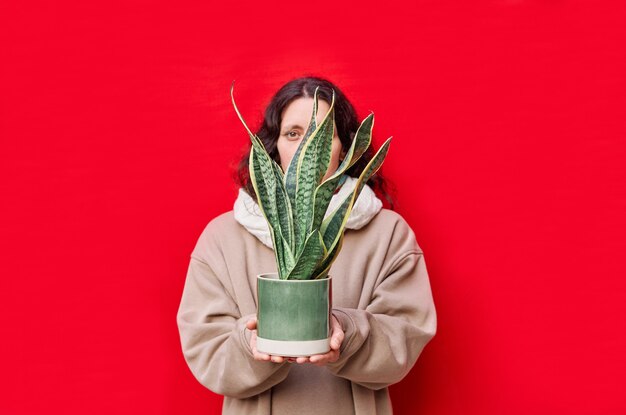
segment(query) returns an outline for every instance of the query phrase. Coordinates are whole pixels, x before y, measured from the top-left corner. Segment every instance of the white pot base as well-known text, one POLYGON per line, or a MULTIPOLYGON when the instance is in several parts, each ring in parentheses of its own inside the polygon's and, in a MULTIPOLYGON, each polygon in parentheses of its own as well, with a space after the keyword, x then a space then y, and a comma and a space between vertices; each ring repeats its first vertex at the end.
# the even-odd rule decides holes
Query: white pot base
POLYGON ((289 357, 300 357, 309 356, 317 354, 324 354, 330 351, 330 337, 326 339, 303 341, 295 341, 273 340, 257 337, 256 344, 257 349, 259 352, 273 355, 289 357))

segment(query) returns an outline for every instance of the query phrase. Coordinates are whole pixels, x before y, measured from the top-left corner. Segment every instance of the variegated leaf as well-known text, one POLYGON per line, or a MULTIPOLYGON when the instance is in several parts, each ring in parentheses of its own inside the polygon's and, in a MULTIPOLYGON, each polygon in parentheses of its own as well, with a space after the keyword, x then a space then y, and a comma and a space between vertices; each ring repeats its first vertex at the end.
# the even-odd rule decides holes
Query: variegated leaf
POLYGON ((294 252, 299 252, 303 248, 304 238, 307 232, 306 225, 306 221, 298 220, 303 216, 299 213, 303 210, 297 207, 297 200, 296 196, 298 183, 298 171, 299 161, 304 150, 309 144, 318 128, 317 120, 318 102, 318 95, 319 87, 316 87, 314 95, 313 110, 310 122, 306 132, 289 164, 285 177, 285 182, 291 205, 293 212, 298 212, 298 214, 293 216, 294 238, 294 252))
MULTIPOLYGON (((249 166, 251 166, 250 171, 250 178, 256 193, 261 200, 261 195, 267 194, 265 187, 265 183, 262 178, 256 179, 260 174, 258 163, 255 160, 255 151, 252 147, 250 154, 249 166)), ((277 240, 274 228, 270 224, 269 229, 272 242, 272 246, 274 247, 275 257, 279 276, 283 276, 287 275, 287 269, 285 265, 283 246, 282 239, 277 240)), ((264 209, 262 203, 259 203, 259 207, 269 224, 268 214, 264 209)), ((266 209, 268 205, 266 202, 266 209)))
POLYGON ((348 195, 336 209, 322 222, 321 231, 323 235, 324 244, 332 251, 342 233, 353 206, 363 187, 366 183, 378 170, 381 166, 388 152, 389 147, 391 140, 391 136, 381 147, 363 171, 359 178, 352 194, 348 195))
POLYGON ((289 164, 287 171, 285 174, 285 184, 290 200, 292 206, 295 210, 296 197, 297 175, 298 159, 306 143, 317 128, 318 93, 319 87, 316 87, 314 94, 313 110, 310 122, 306 132, 289 164))
POLYGON ((269 226, 276 258, 279 275, 285 277, 293 266, 294 261, 291 246, 293 242, 293 228, 290 224, 291 220, 290 208, 288 204, 280 201, 287 199, 282 174, 278 166, 279 174, 276 170, 276 162, 272 160, 259 138, 250 131, 235 103, 233 93, 234 81, 231 90, 231 99, 237 115, 247 131, 252 143, 249 162, 250 178, 257 196, 258 204, 269 226))
POLYGON ((257 195, 259 208, 268 222, 271 237, 275 253, 275 257, 277 264, 277 268, 279 275, 287 275, 288 269, 285 265, 283 239, 280 230, 280 225, 276 206, 271 199, 272 193, 268 190, 268 186, 261 171, 261 164, 258 159, 258 152, 253 145, 250 152, 250 158, 249 162, 250 170, 250 178, 257 195))
POLYGON ((342 233, 339 239, 338 243, 335 244, 331 251, 327 252, 322 260, 314 272, 314 279, 325 278, 323 277, 327 276, 333 263, 337 257, 342 247, 343 243, 344 234, 342 233))
POLYGON ((337 188, 340 180, 345 171, 357 162, 370 145, 374 120, 373 112, 364 119, 357 131, 349 149, 346 154, 342 162, 334 174, 318 186, 315 192, 314 213, 311 229, 317 229, 321 224, 333 194, 337 188))
POLYGON ((295 249, 295 243, 293 217, 291 203, 287 193, 283 179, 284 178, 281 167, 276 162, 272 160, 272 165, 276 180, 276 192, 275 197, 278 219, 280 223, 281 232, 286 244, 293 253, 295 249))
POLYGON ((319 230, 316 230, 310 234, 309 234, 304 245, 304 248, 300 254, 293 269, 287 278, 290 279, 302 279, 300 280, 311 279, 313 276, 313 272, 323 258, 325 251, 322 238, 319 230))
POLYGON ((334 103, 335 96, 333 90, 333 95, 330 107, 323 120, 316 130, 313 133, 305 145, 298 159, 296 197, 296 211, 298 215, 295 219, 296 223, 295 230, 296 247, 301 247, 301 242, 311 229, 310 226, 313 220, 313 210, 314 192, 325 172, 328 166, 332 149, 332 143, 334 124, 334 103))
POLYGON ((271 226, 275 229, 280 229, 280 221, 278 217, 278 213, 276 199, 277 187, 281 185, 278 181, 272 165, 273 161, 269 157, 258 139, 253 136, 253 145, 251 149, 251 161, 253 162, 251 170, 255 172, 255 180, 258 182, 263 181, 263 186, 257 194, 259 203, 262 207, 271 226))
POLYGON ((284 238, 281 238, 283 246, 283 250, 282 250, 284 258, 283 258, 282 262, 285 268, 284 273, 278 275, 280 279, 286 279, 291 272, 295 265, 295 259, 291 250, 287 242, 284 238))
POLYGON ((370 113, 361 123, 356 133, 350 149, 346 155, 346 159, 350 159, 348 168, 355 164, 365 152, 370 145, 374 123, 374 114, 370 113))

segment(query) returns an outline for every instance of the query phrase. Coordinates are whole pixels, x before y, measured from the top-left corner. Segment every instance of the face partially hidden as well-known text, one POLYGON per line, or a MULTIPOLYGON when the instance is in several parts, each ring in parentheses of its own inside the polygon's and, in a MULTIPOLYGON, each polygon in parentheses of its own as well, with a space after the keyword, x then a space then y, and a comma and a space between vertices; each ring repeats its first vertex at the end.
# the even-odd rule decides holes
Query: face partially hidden
MULTIPOLYGON (((285 107, 282 113, 280 130, 280 134, 277 143, 277 147, 280 158, 280 165, 285 173, 309 125, 313 112, 314 99, 302 97, 294 100, 285 107)), ((332 142, 332 153, 329 168, 323 179, 324 180, 332 175, 337 169, 339 165, 342 152, 342 147, 335 125, 334 136, 332 142)), ((316 119, 319 126, 331 106, 320 98, 318 101, 318 110, 316 119)))

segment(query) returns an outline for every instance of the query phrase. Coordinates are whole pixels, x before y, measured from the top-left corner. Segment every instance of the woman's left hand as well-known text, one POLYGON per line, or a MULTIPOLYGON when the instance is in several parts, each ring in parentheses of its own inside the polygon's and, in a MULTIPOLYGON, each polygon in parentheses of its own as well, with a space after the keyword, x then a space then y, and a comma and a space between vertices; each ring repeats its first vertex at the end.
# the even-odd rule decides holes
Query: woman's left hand
POLYGON ((345 335, 341 325, 337 318, 331 313, 331 335, 330 344, 331 350, 324 354, 313 355, 308 357, 299 357, 294 359, 298 363, 304 363, 309 362, 318 366, 323 366, 328 363, 335 362, 339 359, 340 351, 339 351, 345 335))

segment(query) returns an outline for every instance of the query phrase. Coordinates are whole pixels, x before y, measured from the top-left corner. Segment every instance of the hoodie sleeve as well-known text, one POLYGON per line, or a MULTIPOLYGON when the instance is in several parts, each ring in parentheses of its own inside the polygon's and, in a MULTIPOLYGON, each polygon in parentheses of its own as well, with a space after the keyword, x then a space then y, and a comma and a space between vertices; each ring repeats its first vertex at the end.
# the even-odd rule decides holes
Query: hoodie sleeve
POLYGON ((177 321, 183 353, 186 361, 192 373, 201 384, 216 393, 240 399, 257 395, 282 381, 288 376, 289 364, 255 361, 249 345, 250 331, 245 327, 246 323, 254 314, 241 316, 236 303, 209 263, 192 255, 177 316, 177 321))
MULTIPOLYGON (((358 309, 337 307, 332 310, 344 329, 345 338, 340 350, 340 356, 338 361, 327 365, 328 370, 338 376, 348 379, 365 387, 376 390, 400 381, 411 369, 426 345, 436 333, 436 314, 426 266, 422 252, 414 241, 413 233, 409 230, 405 235, 404 241, 401 245, 404 249, 381 271, 380 282, 376 285, 370 302, 366 309, 358 309)), ((392 252, 401 246, 391 243, 392 252)))

